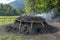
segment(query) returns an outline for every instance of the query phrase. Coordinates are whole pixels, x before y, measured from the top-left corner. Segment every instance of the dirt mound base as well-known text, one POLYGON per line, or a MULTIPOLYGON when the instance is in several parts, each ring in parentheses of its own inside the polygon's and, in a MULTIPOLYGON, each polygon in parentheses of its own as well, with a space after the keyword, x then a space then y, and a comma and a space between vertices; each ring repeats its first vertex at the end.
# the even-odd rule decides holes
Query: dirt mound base
POLYGON ((11 25, 10 25, 6 27, 7 31, 10 32, 18 33, 27 34, 37 34, 41 33, 42 34, 49 33, 53 33, 57 31, 57 28, 54 27, 48 24, 44 18, 37 16, 27 15, 23 15, 25 16, 21 16, 16 19, 12 27, 11 25))
MULTIPOLYGON (((46 25, 46 27, 40 28, 36 28, 33 32, 32 34, 47 34, 54 33, 58 31, 58 28, 55 27, 50 25, 46 25)), ((9 32, 16 33, 20 33, 21 35, 21 33, 24 34, 26 33, 23 32, 20 32, 18 28, 15 28, 15 29, 10 25, 5 28, 7 33, 8 32, 11 33, 9 32)), ((27 33, 26 34, 30 34, 31 33, 27 33)))

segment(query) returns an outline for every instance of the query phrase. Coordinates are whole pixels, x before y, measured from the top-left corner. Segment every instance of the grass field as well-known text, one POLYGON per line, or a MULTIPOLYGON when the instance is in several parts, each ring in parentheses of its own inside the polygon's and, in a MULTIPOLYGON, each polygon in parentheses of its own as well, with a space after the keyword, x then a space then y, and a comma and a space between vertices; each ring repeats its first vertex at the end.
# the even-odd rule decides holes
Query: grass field
POLYGON ((3 25, 13 23, 14 21, 18 16, 0 16, 0 26, 3 25))

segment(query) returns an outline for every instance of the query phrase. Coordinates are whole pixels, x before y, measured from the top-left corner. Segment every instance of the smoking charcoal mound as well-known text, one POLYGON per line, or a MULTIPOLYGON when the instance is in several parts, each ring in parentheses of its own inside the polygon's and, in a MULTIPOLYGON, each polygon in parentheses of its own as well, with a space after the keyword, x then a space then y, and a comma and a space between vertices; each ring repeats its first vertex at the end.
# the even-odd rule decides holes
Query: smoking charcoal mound
POLYGON ((52 26, 48 24, 47 23, 45 19, 41 17, 39 17, 28 15, 23 15, 25 16, 21 16, 16 19, 12 27, 11 25, 10 25, 6 27, 6 31, 9 32, 19 33, 24 34, 42 34, 51 33, 55 33, 58 29, 57 28, 52 26))

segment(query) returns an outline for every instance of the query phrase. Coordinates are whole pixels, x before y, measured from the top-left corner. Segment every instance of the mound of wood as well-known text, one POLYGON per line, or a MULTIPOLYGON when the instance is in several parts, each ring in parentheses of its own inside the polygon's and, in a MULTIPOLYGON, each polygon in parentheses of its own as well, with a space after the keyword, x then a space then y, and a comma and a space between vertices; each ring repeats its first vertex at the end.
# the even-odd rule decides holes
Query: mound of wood
POLYGON ((41 17, 34 16, 28 15, 23 15, 25 16, 21 16, 16 19, 12 27, 9 28, 7 27, 9 31, 12 31, 17 33, 17 32, 25 34, 34 34, 43 33, 41 34, 46 33, 51 33, 56 32, 57 29, 56 28, 51 26, 48 24, 47 23, 45 19, 41 17))

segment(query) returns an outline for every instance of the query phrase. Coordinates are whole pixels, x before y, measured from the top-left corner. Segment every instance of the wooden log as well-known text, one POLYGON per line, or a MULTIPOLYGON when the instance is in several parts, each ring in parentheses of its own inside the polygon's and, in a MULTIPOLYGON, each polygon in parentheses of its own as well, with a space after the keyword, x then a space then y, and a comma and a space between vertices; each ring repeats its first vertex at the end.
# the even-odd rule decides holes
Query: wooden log
POLYGON ((19 31, 21 28, 22 22, 20 22, 19 27, 19 31))
MULTIPOLYGON (((41 23, 44 28, 46 26, 43 24, 44 20, 42 21, 22 21, 24 22, 31 23, 31 29, 33 24, 34 23, 41 23)), ((19 20, 18 20, 18 21, 22 22, 19 20)))
POLYGON ((22 28, 21 26, 20 32, 23 32, 25 29, 26 31, 25 26, 23 26, 22 28))
POLYGON ((20 31, 22 31, 26 30, 27 26, 26 24, 24 25, 20 28, 20 31), (25 29, 25 27, 26 27, 26 28, 25 29))
MULTIPOLYGON (((30 23, 33 21, 27 21, 29 20, 26 21, 24 19, 23 22, 26 22, 30 23)), ((34 21, 33 22, 37 23, 41 23, 41 21, 34 21)), ((16 20, 21 22, 22 20, 16 20)), ((43 20, 42 20, 43 23, 45 21, 43 20)))
POLYGON ((33 26, 33 20, 31 23, 31 30, 33 26))
POLYGON ((42 23, 44 22, 41 22, 42 26, 44 27, 46 26, 42 23))
POLYGON ((33 31, 32 29, 33 27, 33 20, 31 23, 31 28, 30 32, 32 35, 33 31))

